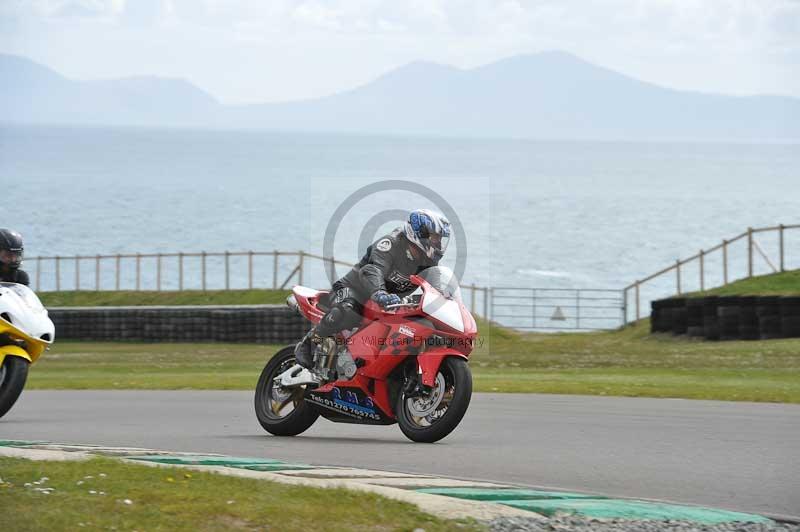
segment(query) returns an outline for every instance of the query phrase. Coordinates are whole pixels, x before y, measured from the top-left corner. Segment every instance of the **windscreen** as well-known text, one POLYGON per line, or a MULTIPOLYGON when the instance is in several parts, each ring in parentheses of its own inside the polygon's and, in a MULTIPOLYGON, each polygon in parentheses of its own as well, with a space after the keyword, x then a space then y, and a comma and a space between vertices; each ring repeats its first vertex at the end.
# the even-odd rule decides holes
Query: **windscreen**
POLYGON ((462 301, 461 294, 459 286, 459 282, 452 270, 444 266, 435 266, 424 270, 417 275, 422 278, 447 298, 457 300, 460 304, 462 301))
POLYGON ((2 282, 0 286, 10 289, 14 292, 33 310, 37 312, 43 310, 43 305, 33 291, 23 284, 2 282))

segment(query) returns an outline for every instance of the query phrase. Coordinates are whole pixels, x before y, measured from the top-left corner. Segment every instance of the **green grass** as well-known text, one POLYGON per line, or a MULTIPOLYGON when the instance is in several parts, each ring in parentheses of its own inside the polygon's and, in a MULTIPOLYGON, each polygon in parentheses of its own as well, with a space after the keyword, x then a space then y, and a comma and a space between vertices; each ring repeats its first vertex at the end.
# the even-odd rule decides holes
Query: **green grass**
MULTIPOLYGON (((476 391, 557 393, 654 397, 672 397, 800 403, 800 339, 741 342, 706 342, 663 335, 648 335, 648 325, 645 321, 624 330, 611 332, 543 334, 515 332, 483 322, 479 323, 480 341, 471 359, 476 391)), ((31 370, 28 387, 32 389, 230 389, 253 390, 265 362, 281 346, 230 344, 193 344, 97 343, 64 341, 55 344, 31 370)))
POLYGON ((743 342, 709 342, 663 334, 649 335, 649 320, 645 320, 620 331, 546 334, 536 333, 521 333, 484 323, 478 325, 485 341, 478 346, 471 359, 476 389, 483 391, 557 393, 759 401, 800 403, 800 339, 790 339, 743 342))
POLYGON ((163 305, 236 305, 259 304, 283 304, 291 292, 287 290, 277 290, 256 289, 252 290, 226 290, 205 291, 197 290, 175 291, 78 291, 40 292, 38 295, 46 307, 85 306, 140 306, 163 305))
POLYGON ((266 362, 281 346, 246 344, 230 344, 130 343, 126 342, 104 343, 62 341, 55 344, 31 369, 27 387, 34 389, 254 389, 258 378, 266 362))
MULTIPOLYGON (((471 358, 476 391, 561 393, 761 401, 800 403, 800 339, 712 342, 668 335, 650 335, 648 319, 622 330, 587 333, 521 333, 479 320, 480 341, 471 358)), ((93 343, 60 341, 31 369, 30 388, 89 389, 253 389, 265 362, 280 346, 212 344, 93 343)), ((149 304, 212 304, 264 302, 282 302, 287 292, 258 291, 178 292, 69 292, 42 294, 48 305, 149 304)), ((710 292, 724 294, 800 294, 800 270, 744 280, 710 292)))
POLYGON ((125 530, 169 531, 261 530, 304 531, 315 529, 351 531, 383 531, 423 529, 427 531, 464 530, 481 530, 476 524, 438 519, 422 512, 412 505, 371 494, 338 489, 325 489, 290 486, 263 480, 240 478, 176 468, 156 468, 103 458, 82 462, 50 462, 0 457, 0 506, 3 510, 3 530, 10 532, 24 531, 125 530), (49 495, 34 489, 43 487, 53 488, 49 495), (44 476, 49 479, 35 486, 44 476))
POLYGON ((700 292, 694 292, 686 295, 692 297, 698 297, 708 295, 723 295, 727 296, 738 295, 800 295, 800 270, 792 270, 790 271, 754 277, 737 281, 726 286, 716 288, 700 292))

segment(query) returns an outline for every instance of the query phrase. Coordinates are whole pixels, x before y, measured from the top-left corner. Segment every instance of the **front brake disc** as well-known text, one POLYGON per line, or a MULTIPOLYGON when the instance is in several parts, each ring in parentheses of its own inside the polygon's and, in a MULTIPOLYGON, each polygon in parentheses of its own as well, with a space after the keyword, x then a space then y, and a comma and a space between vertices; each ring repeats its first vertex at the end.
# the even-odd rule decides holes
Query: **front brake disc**
POLYGON ((425 394, 406 399, 406 405, 409 412, 413 417, 423 418, 433 413, 440 405, 444 395, 445 387, 445 380, 442 374, 439 373, 433 386, 430 392, 425 394))

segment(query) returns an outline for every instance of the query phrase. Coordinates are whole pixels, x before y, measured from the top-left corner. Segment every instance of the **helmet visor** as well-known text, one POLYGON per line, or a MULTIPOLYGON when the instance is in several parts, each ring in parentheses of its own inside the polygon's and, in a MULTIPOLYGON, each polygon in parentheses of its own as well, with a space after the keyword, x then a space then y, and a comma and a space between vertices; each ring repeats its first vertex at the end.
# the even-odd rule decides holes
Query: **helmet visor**
POLYGON ((432 252, 432 258, 440 259, 444 254, 449 243, 450 238, 449 234, 445 235, 435 233, 431 233, 428 238, 423 239, 423 245, 432 252))
POLYGON ((0 264, 4 264, 10 267, 15 268, 19 267, 22 261, 22 251, 16 250, 12 250, 4 249, 0 251, 0 264))

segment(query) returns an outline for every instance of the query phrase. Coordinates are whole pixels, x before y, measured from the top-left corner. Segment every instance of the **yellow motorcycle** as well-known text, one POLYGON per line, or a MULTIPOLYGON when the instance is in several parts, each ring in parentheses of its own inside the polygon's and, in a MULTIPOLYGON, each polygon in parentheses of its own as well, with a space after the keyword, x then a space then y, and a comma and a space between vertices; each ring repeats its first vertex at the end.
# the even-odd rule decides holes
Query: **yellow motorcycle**
POLYGON ((27 286, 15 283, 0 283, 0 417, 4 416, 11 408, 19 397, 26 383, 29 365, 35 362, 54 340, 55 328, 39 298, 27 286))

